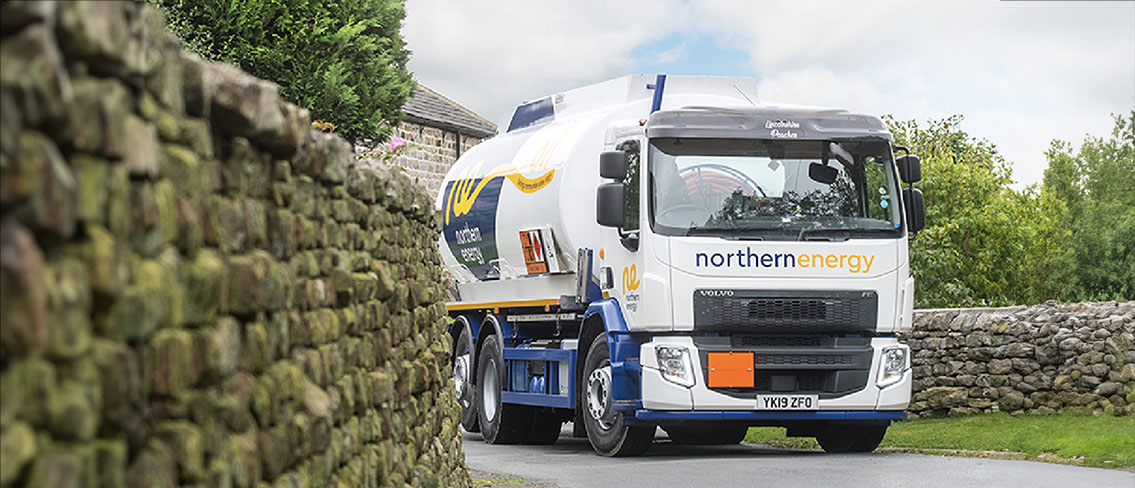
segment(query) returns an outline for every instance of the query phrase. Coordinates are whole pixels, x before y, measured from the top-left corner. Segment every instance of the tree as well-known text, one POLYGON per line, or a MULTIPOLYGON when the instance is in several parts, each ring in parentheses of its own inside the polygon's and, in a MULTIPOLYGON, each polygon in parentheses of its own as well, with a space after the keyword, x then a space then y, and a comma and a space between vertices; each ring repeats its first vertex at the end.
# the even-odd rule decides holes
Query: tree
POLYGON ((282 97, 311 110, 312 118, 334 122, 340 133, 350 138, 386 138, 389 128, 401 118, 400 109, 415 86, 406 67, 410 54, 400 33, 404 12, 401 0, 148 0, 160 5, 166 11, 171 29, 184 39, 187 47, 209 59, 230 62, 256 76, 277 82, 282 97))
POLYGON ((960 129, 962 116, 955 116, 931 122, 924 129, 915 122, 887 120, 898 144, 906 146, 922 158, 924 180, 919 184, 925 195, 928 225, 911 243, 912 270, 918 281, 917 307, 939 307, 1033 303, 1065 294, 1066 282, 1059 277, 1066 254, 1068 233, 1061 226, 1057 211, 1062 203, 1050 195, 1032 188, 1020 193, 1011 190, 1011 170, 994 145, 985 140, 974 138, 960 129))
POLYGON ((1055 140, 1046 154, 1049 164, 1044 176, 1043 188, 1059 201, 1061 223, 1071 232, 1072 256, 1068 264, 1076 290, 1065 298, 1077 300, 1135 299, 1135 110, 1126 117, 1114 115, 1115 125, 1109 138, 1087 137, 1077 152, 1073 152, 1070 144, 1055 140))

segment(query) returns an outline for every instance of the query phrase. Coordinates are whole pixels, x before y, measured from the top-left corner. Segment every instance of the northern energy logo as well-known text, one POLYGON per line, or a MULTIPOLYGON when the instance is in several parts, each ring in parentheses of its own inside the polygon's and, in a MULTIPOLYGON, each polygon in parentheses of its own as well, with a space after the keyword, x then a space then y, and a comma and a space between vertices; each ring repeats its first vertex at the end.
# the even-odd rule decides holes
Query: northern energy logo
POLYGON ((823 253, 767 253, 753 252, 750 247, 735 252, 695 253, 695 267, 706 268, 825 268, 846 270, 851 273, 868 273, 875 259, 875 255, 823 253))

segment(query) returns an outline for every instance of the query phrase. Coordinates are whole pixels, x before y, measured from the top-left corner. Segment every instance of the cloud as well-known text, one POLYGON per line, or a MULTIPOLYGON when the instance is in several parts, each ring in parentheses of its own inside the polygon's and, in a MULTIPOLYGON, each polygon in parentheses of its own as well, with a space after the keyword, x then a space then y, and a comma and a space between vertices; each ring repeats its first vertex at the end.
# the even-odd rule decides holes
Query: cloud
POLYGON ((684 10, 677 2, 666 0, 634 0, 615 2, 588 0, 565 2, 486 0, 474 2, 446 0, 415 0, 406 4, 407 14, 403 34, 413 54, 410 67, 420 81, 495 121, 507 116, 516 104, 525 100, 622 75, 637 63, 629 54, 632 50, 678 29, 681 20, 670 14, 684 10))
POLYGON ((833 106, 921 120, 964 113, 967 132, 991 140, 1015 166, 1018 181, 1038 182, 1045 164, 1043 152, 1054 137, 1078 144, 1084 134, 1108 135, 1112 125, 1110 114, 1135 110, 1135 4, 1124 2, 873 1, 869 2, 702 0, 657 0, 545 2, 418 0, 409 2, 403 33, 414 53, 410 66, 420 81, 493 120, 502 120, 521 101, 626 74, 639 67, 691 63, 680 71, 697 72, 698 59, 682 39, 707 39, 740 55, 758 81, 762 100, 833 106))

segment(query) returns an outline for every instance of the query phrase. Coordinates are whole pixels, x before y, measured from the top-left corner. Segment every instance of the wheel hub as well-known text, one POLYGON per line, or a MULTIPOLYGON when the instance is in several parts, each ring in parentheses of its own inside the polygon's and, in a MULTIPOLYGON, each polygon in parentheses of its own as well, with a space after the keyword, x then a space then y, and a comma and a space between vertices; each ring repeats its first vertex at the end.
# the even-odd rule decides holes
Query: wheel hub
POLYGON ((470 354, 464 354, 456 357, 454 363, 454 371, 453 369, 455 391, 457 399, 465 406, 467 407, 462 400, 466 395, 470 384, 470 354))
POLYGON ((611 406, 611 369, 609 363, 591 372, 588 378, 587 387, 587 405, 589 414, 604 431, 614 427, 614 412, 611 406))

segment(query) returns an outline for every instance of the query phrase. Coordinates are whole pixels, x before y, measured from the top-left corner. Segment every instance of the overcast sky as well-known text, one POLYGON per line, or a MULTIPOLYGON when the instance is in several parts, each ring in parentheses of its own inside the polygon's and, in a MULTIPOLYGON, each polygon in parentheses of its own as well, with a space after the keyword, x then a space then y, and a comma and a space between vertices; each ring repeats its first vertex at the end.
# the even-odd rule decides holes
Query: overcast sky
POLYGON ((921 121, 964 114, 963 130, 991 141, 1012 164, 1018 186, 1040 181, 1046 164, 1043 153, 1054 138, 1079 144, 1085 134, 1108 136, 1113 125, 1111 114, 1135 110, 1135 1, 880 1, 626 0, 514 0, 407 0, 403 34, 413 53, 409 67, 420 82, 499 124, 522 101, 631 73, 731 75, 756 77, 760 100, 827 106, 921 121))

